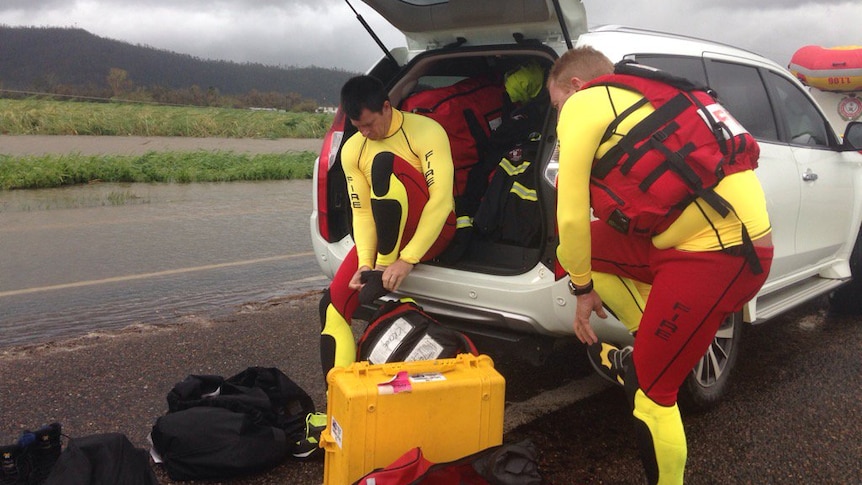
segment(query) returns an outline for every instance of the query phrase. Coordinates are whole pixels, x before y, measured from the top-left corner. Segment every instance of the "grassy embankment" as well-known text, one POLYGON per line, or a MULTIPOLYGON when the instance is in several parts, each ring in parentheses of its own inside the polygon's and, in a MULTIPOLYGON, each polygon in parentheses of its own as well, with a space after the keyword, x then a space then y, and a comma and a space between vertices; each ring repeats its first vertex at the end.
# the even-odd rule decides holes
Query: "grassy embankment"
MULTIPOLYGON (((229 109, 37 100, 16 100, 0 99, 0 132, 4 135, 87 135, 224 137, 273 139, 278 138, 321 138, 332 121, 331 115, 229 109)), ((310 178, 315 154, 310 152, 256 155, 228 152, 197 151, 193 152, 152 152, 139 156, 88 156, 77 154, 18 157, 0 154, 0 190, 55 187, 95 182, 198 182, 310 178)))

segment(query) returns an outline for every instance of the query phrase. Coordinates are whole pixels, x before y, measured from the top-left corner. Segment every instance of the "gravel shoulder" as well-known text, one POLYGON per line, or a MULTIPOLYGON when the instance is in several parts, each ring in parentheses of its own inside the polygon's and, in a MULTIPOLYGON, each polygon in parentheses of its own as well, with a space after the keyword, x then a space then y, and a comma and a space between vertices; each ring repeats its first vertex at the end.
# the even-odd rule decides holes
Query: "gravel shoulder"
POLYGON ((76 153, 83 155, 139 155, 155 151, 229 151, 238 153, 259 154, 305 151, 318 152, 323 142, 319 139, 296 139, 292 138, 272 139, 230 138, 153 137, 125 136, 99 136, 5 135, 0 137, 0 154, 17 156, 76 153))

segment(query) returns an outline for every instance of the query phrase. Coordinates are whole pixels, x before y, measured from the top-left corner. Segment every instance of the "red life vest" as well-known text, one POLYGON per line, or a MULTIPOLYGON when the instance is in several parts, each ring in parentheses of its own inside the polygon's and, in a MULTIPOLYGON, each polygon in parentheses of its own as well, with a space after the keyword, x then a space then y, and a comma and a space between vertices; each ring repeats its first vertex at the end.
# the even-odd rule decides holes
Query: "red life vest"
POLYGON ((609 86, 631 90, 643 95, 644 99, 618 115, 605 132, 602 144, 612 136, 622 136, 617 144, 599 159, 594 160, 591 174, 590 193, 594 215, 625 234, 651 236, 662 232, 678 218, 684 208, 699 196, 724 217, 734 208, 712 190, 725 175, 757 168, 759 149, 756 141, 706 90, 687 81, 648 67, 625 63, 618 64, 614 74, 600 77, 585 85, 584 89, 604 89, 609 86), (648 102, 656 109, 624 134, 615 132, 619 123, 631 113, 648 102))

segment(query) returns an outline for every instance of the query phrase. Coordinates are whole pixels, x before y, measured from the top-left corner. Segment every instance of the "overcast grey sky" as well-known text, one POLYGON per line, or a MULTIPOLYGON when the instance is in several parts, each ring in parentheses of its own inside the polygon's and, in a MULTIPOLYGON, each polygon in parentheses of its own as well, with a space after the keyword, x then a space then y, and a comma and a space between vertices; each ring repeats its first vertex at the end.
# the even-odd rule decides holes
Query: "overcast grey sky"
MULTIPOLYGON (((3 0, 0 4, 0 24, 11 26, 53 26, 82 28, 96 35, 209 59, 221 59, 281 66, 318 66, 363 71, 381 55, 377 46, 364 31, 344 0, 135 0, 3 0)), ((660 2, 643 0, 584 0, 589 25, 619 24, 684 34, 729 43, 760 53, 786 66, 796 49, 809 44, 827 46, 862 45, 862 2, 831 0, 810 1, 792 0, 665 0, 660 2)), ((359 0, 349 1, 376 30, 388 47, 404 45, 403 36, 359 0)))

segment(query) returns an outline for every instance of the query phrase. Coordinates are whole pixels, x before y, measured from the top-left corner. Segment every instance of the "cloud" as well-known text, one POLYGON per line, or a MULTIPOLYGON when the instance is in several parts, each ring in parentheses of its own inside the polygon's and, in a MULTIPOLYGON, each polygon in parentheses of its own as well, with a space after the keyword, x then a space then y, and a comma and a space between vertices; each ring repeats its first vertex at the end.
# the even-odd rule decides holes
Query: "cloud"
MULTIPOLYGON (((78 27, 100 36, 206 58, 289 66, 313 65, 362 71, 382 55, 344 2, 335 0, 284 0, 210 1, 141 0, 131 3, 124 0, 80 0, 72 2, 49 0, 15 0, 10 4, 5 0, 0 7, 0 23, 8 25, 78 27)), ((354 0, 364 16, 374 14, 367 7, 354 0)), ((375 27, 385 30, 387 25, 377 17, 375 27)), ((392 43, 404 43, 400 36, 392 43)))
POLYGON ((621 0, 584 0, 590 25, 614 23, 655 30, 659 30, 731 44, 763 55, 785 66, 795 51, 804 45, 813 44, 828 46, 861 44, 862 40, 858 26, 859 21, 862 17, 862 3, 855 1, 825 0, 811 2, 800 0, 761 0, 755 5, 747 0, 725 0, 721 2, 702 0, 667 0, 663 2, 625 2, 621 0))
MULTIPOLYGON (((383 54, 361 26, 344 0, 148 0, 3 0, 0 4, 0 23, 10 25, 78 27, 100 36, 206 58, 289 66, 315 65, 362 72, 383 54)), ((862 17, 862 2, 829 0, 811 2, 800 0, 760 0, 755 7, 749 0, 667 0, 660 2, 641 0, 584 0, 590 25, 619 24, 698 37, 735 45, 764 55, 785 66, 795 50, 807 44, 828 46, 861 44, 858 22, 862 17)), ((404 37, 360 0, 349 0, 389 47, 404 45, 404 37)))

